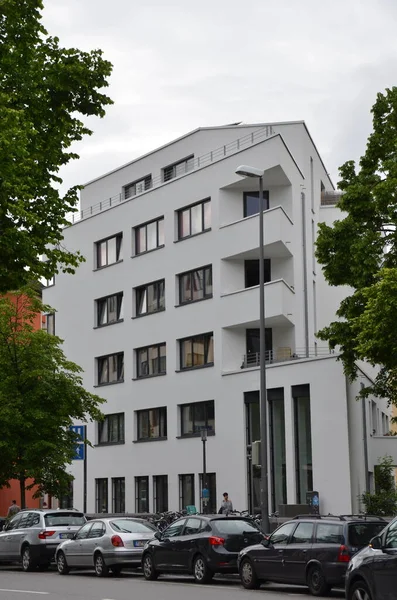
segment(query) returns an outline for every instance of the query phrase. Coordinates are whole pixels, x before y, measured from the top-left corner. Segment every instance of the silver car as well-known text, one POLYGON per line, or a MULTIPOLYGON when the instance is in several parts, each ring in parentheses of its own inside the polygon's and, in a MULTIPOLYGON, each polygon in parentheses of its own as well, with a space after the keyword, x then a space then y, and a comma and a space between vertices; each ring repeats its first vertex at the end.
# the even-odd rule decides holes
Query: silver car
POLYGON ((68 574, 71 568, 82 569, 89 568, 94 569, 97 576, 102 577, 107 576, 110 568, 114 575, 119 575, 123 567, 139 567, 141 563, 142 552, 147 541, 152 539, 157 530, 149 523, 141 519, 122 517, 96 519, 87 523, 76 533, 72 539, 66 540, 58 546, 55 558, 59 573, 63 575, 68 574))
POLYGON ((25 571, 30 571, 37 568, 48 568, 55 555, 55 551, 60 542, 73 536, 86 521, 84 514, 73 509, 68 510, 34 509, 30 510, 26 509, 19 512, 5 524, 4 528, 0 533, 0 562, 22 562, 22 566, 25 571))

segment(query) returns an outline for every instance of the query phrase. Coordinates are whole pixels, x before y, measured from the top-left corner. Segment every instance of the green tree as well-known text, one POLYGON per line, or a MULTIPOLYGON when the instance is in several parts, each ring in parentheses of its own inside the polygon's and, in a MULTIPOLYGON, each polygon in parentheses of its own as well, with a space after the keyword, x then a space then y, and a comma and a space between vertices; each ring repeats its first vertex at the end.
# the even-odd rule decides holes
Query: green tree
POLYGON ((101 420, 102 416, 99 407, 104 400, 86 391, 82 385, 81 370, 76 364, 67 360, 61 348, 61 340, 45 331, 34 329, 35 321, 43 308, 40 299, 31 292, 20 293, 0 298, 0 476, 0 486, 6 486, 10 479, 20 480, 21 506, 25 505, 25 481, 31 478, 33 482, 29 487, 38 486, 37 496, 45 492, 59 497, 67 492, 72 478, 65 470, 66 465, 72 462, 75 452, 76 435, 68 428, 74 421, 101 420))
POLYGON ((113 103, 101 90, 107 86, 112 67, 99 50, 84 52, 74 48, 62 48, 57 37, 49 37, 41 22, 42 0, 0 0, 0 263, 0 293, 22 288, 30 277, 50 279, 59 269, 72 273, 83 259, 78 251, 74 253, 62 246, 63 227, 67 225, 67 213, 77 211, 79 186, 72 187, 62 196, 57 188, 61 182, 58 173, 60 168, 79 156, 70 150, 71 144, 93 133, 78 117, 105 116, 104 106, 113 103), (46 263, 40 260, 44 254, 47 259, 46 263))
POLYGON ((393 460, 391 456, 386 456, 379 460, 379 464, 375 466, 375 493, 373 494, 366 492, 361 497, 363 503, 367 514, 382 516, 394 516, 397 512, 397 495, 394 476, 394 469, 393 460))
POLYGON ((369 137, 365 153, 361 158, 357 169, 354 161, 347 162, 339 169, 341 177, 339 188, 344 192, 337 206, 346 214, 330 226, 323 223, 319 225, 316 255, 323 268, 326 279, 331 286, 350 286, 351 292, 341 303, 337 313, 339 320, 332 323, 319 332, 320 339, 327 340, 332 348, 339 347, 346 374, 353 380, 357 375, 357 361, 362 360, 374 365, 381 365, 381 369, 373 385, 366 387, 361 395, 366 396, 371 393, 388 399, 397 405, 397 194, 397 88, 393 87, 378 95, 372 110, 373 118, 373 131, 369 137))

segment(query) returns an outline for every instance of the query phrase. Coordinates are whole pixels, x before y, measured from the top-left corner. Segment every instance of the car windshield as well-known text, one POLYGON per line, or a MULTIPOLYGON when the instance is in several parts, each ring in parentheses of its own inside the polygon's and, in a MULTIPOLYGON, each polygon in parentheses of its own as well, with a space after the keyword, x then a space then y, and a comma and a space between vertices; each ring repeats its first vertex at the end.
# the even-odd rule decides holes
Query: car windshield
POLYGON ((247 521, 227 518, 224 519, 221 519, 212 521, 212 525, 216 528, 217 532, 222 535, 237 535, 258 533, 259 529, 247 521))
POLYGON ((45 514, 44 518, 45 522, 45 526, 53 527, 56 526, 79 526, 83 525, 86 521, 84 514, 77 512, 59 512, 49 513, 45 514))
POLYGON ((125 519, 118 519, 110 522, 112 529, 118 532, 129 533, 151 533, 157 530, 148 523, 147 523, 125 519))
POLYGON ((349 544, 354 547, 363 547, 368 545, 371 539, 379 534, 384 528, 386 524, 381 522, 376 523, 372 522, 365 522, 361 523, 353 523, 349 524, 349 531, 348 536, 349 544))

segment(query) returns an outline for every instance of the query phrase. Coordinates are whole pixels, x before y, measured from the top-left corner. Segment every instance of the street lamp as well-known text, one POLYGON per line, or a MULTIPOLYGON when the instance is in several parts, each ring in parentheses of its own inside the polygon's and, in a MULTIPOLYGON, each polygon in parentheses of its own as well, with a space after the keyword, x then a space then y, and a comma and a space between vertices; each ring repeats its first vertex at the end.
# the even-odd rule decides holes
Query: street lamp
POLYGON ((206 452, 207 432, 207 428, 205 427, 201 429, 201 440, 203 444, 203 468, 202 491, 202 497, 203 513, 205 514, 207 511, 207 504, 209 496, 209 493, 207 485, 206 461, 206 452))
POLYGON ((260 500, 261 512, 261 522, 263 531, 266 533, 270 532, 268 500, 268 468, 267 447, 268 443, 267 426, 266 361, 265 326, 265 298, 264 265, 264 226, 263 222, 264 206, 263 179, 264 171, 247 165, 241 165, 236 170, 237 175, 259 179, 259 280, 260 322, 260 421, 261 455, 260 500))

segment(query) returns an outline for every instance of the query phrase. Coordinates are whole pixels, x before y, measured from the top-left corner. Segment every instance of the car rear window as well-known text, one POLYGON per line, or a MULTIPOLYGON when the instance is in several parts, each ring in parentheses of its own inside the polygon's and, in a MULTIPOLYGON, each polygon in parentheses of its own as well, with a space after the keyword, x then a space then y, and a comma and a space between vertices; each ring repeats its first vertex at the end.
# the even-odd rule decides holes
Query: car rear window
POLYGON ((110 522, 112 529, 118 532, 129 533, 146 533, 155 531, 157 530, 148 523, 139 522, 126 519, 117 519, 110 522))
POLYGON ((317 543, 330 544, 344 544, 343 527, 342 525, 336 524, 319 523, 317 526, 316 536, 315 540, 317 543))
POLYGON ((219 534, 224 535, 237 535, 245 533, 258 533, 258 528, 247 521, 224 518, 226 519, 213 520, 211 524, 216 529, 219 534))
POLYGON ((73 511, 69 512, 59 512, 49 513, 45 514, 44 518, 45 522, 45 526, 53 527, 56 526, 79 526, 83 525, 86 521, 84 514, 73 511))
POLYGON ((350 523, 348 527, 348 544, 354 547, 363 547, 368 545, 371 539, 379 534, 385 527, 386 523, 378 522, 366 522, 362 523, 350 523))

